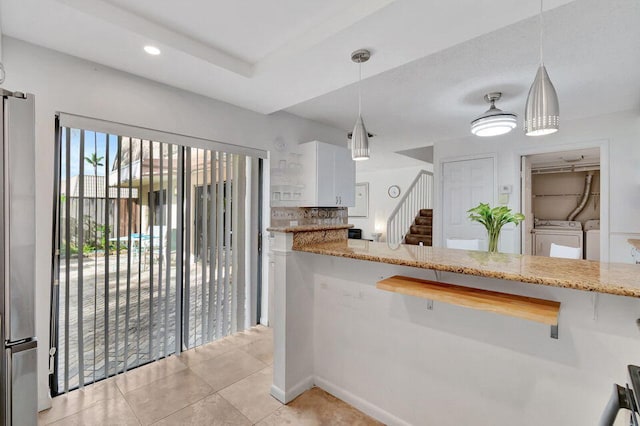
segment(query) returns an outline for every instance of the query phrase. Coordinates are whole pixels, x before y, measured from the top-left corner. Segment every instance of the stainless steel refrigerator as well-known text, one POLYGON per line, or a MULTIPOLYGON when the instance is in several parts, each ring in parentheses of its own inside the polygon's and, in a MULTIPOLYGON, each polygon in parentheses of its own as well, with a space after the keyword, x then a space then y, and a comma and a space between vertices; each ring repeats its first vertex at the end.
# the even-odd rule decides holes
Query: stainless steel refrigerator
POLYGON ((2 425, 37 425, 37 342, 35 336, 35 189, 35 115, 33 95, 0 89, 2 129, 0 136, 0 187, 1 193, 0 226, 0 331, 3 347, 1 352, 0 373, 0 412, 2 425))

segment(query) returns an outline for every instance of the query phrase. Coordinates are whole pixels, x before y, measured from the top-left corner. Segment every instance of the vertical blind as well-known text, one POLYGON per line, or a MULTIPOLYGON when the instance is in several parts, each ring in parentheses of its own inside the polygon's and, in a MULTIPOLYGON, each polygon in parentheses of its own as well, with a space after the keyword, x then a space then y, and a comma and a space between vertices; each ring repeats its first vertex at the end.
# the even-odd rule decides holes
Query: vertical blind
POLYGON ((246 270, 257 250, 247 237, 258 233, 251 224, 259 209, 252 194, 259 190, 253 177, 259 170, 259 159, 245 154, 206 149, 63 126, 59 130, 55 212, 54 296, 52 300, 52 338, 53 394, 59 394, 175 353, 204 344, 248 327, 257 301, 251 300, 252 286, 256 285, 257 272, 246 270))

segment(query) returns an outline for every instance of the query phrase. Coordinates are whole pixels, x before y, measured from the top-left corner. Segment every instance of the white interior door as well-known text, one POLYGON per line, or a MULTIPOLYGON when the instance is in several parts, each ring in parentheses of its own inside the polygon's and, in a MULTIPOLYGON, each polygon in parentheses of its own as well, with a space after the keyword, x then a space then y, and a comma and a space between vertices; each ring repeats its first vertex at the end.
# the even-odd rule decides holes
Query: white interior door
POLYGON ((442 169, 442 181, 443 189, 442 193, 443 235, 442 245, 445 246, 447 238, 464 239, 480 239, 484 241, 484 249, 487 245, 486 229, 482 225, 469 220, 467 211, 482 202, 489 203, 493 206, 495 202, 495 161, 493 157, 444 162, 442 169))
POLYGON ((532 187, 532 175, 531 162, 530 158, 523 156, 521 159, 521 182, 522 186, 521 191, 521 210, 525 216, 525 219, 521 226, 522 237, 521 238, 521 254, 532 254, 532 236, 531 231, 533 228, 533 216, 532 187))

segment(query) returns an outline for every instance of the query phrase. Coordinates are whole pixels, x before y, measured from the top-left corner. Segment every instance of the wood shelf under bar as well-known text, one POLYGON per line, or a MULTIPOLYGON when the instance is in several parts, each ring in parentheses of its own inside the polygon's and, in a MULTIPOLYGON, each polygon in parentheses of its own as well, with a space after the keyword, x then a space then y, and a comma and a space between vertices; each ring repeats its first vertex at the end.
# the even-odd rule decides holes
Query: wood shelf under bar
POLYGON ((557 330, 560 302, 486 290, 402 276, 393 276, 378 282, 376 286, 378 289, 466 307, 524 319, 541 323, 551 326, 551 336, 557 338, 557 330))

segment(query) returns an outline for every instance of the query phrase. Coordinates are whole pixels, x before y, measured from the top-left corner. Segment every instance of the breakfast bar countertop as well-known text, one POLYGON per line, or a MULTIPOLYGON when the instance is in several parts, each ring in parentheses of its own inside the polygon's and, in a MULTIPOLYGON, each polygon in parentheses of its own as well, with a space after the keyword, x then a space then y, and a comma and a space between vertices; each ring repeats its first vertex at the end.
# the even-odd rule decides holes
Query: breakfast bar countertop
POLYGON ((304 252, 428 269, 433 270, 544 285, 633 297, 640 297, 640 266, 632 264, 608 263, 586 260, 576 260, 527 255, 461 250, 400 244, 397 248, 389 246, 385 243, 372 242, 361 240, 344 240, 331 242, 299 245, 293 250, 304 252))

